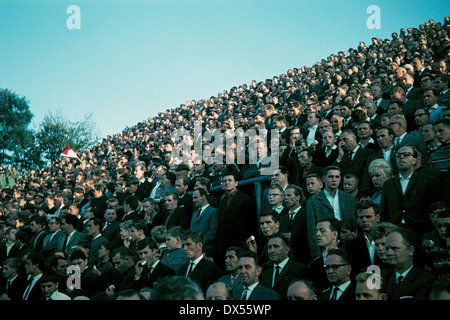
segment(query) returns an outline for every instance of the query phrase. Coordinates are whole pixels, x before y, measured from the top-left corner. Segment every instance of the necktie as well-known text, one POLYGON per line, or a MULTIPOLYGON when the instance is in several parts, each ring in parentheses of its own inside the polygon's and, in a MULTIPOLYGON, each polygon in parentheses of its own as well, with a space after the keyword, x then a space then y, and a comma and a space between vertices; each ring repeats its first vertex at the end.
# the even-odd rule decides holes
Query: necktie
POLYGON ((404 280, 404 276, 399 276, 397 279, 397 287, 401 285, 402 281, 404 280))
POLYGON ((23 296, 23 300, 27 300, 32 287, 32 283, 33 279, 31 276, 29 280, 28 278, 28 285, 25 291, 23 296))
POLYGON ((277 280, 279 276, 281 267, 278 265, 275 266, 275 271, 274 278, 272 286, 273 287, 277 280))
POLYGON ((399 146, 400 142, 400 139, 397 137, 395 140, 395 146, 399 146))
POLYGON ((289 212, 289 220, 292 221, 293 221, 294 216, 295 212, 289 212))
POLYGON ((247 300, 247 296, 248 288, 246 287, 245 286, 242 294, 241 299, 242 300, 247 300))
POLYGON ((201 217, 202 212, 202 208, 201 210, 200 208, 198 214, 197 219, 201 217))
POLYGON ((187 275, 185 275, 189 278, 192 272, 194 266, 194 262, 191 262, 189 267, 188 270, 187 275))
POLYGON ((333 287, 332 296, 331 294, 330 300, 337 300, 337 291, 340 290, 336 287, 333 287))

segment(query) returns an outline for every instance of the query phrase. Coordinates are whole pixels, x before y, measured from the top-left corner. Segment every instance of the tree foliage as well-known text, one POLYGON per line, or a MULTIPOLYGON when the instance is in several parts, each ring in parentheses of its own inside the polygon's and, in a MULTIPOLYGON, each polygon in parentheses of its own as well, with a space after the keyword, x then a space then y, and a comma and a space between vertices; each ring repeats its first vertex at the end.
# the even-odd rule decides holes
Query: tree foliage
POLYGON ((24 156, 24 152, 33 145, 33 131, 27 128, 30 124, 33 116, 29 108, 28 102, 25 97, 22 97, 15 93, 7 89, 0 89, 0 163, 18 163, 24 156))
POLYGON ((85 115, 83 120, 74 122, 69 120, 60 112, 53 114, 49 112, 45 117, 43 121, 40 125, 39 131, 36 135, 36 140, 42 153, 42 158, 44 161, 53 163, 60 158, 61 152, 65 150, 68 145, 76 152, 93 146, 99 139, 95 121, 92 115, 92 113, 85 115))

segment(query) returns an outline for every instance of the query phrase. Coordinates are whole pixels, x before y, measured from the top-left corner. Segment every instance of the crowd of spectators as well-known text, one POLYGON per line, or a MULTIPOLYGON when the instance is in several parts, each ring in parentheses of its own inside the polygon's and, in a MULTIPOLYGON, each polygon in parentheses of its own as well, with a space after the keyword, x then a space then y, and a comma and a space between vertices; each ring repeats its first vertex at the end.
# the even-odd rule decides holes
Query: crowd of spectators
POLYGON ((0 282, 0 300, 89 299, 273 299, 449 299, 450 163, 450 17, 442 23, 430 20, 416 28, 402 29, 390 39, 372 38, 370 45, 360 41, 358 47, 332 54, 314 65, 290 69, 285 73, 267 80, 233 87, 207 99, 189 101, 101 141, 90 149, 78 151, 78 159, 66 157, 44 168, 30 171, 0 168, 0 221, 1 225, 0 258, 3 278, 0 282), (255 199, 255 190, 239 187, 247 180, 268 176, 261 199, 255 199), (381 285, 369 286, 370 280, 381 285))

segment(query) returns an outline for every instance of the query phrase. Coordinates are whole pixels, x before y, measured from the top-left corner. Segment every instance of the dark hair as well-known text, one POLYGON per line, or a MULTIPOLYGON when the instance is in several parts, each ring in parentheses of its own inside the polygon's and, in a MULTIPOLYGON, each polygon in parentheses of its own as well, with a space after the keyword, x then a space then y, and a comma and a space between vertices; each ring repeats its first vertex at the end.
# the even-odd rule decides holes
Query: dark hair
POLYGON ((203 243, 203 235, 201 231, 197 230, 186 230, 181 236, 181 240, 186 240, 189 238, 195 243, 203 243))
POLYGON ((336 249, 330 249, 327 254, 327 256, 333 255, 337 255, 341 257, 346 263, 351 264, 350 257, 345 250, 341 249, 342 248, 338 248, 336 249))
POLYGON ((137 246, 137 250, 141 250, 147 247, 151 249, 152 250, 157 249, 157 246, 155 241, 151 237, 147 237, 143 239, 139 241, 138 240, 137 246))
POLYGON ((379 205, 371 201, 363 200, 362 200, 357 203, 357 207, 356 210, 358 214, 361 210, 372 208, 374 209, 375 215, 379 215, 379 205))
POLYGON ((258 254, 248 250, 244 250, 244 251, 239 257, 239 259, 244 258, 253 258, 255 263, 255 266, 258 267, 260 266, 259 261, 259 259, 258 254))
POLYGON ((132 210, 136 210, 139 206, 139 201, 134 195, 130 195, 125 198, 124 203, 125 205, 129 205, 132 210))

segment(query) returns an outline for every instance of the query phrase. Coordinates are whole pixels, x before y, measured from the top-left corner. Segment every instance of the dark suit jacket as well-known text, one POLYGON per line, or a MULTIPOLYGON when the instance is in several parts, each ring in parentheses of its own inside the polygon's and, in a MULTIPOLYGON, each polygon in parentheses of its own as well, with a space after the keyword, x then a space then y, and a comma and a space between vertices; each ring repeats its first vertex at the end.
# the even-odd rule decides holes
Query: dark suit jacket
POLYGON ((317 166, 324 168, 330 165, 334 164, 338 156, 339 151, 338 148, 333 149, 330 154, 327 158, 325 151, 325 147, 321 147, 318 151, 316 155, 316 162, 317 166))
POLYGON ((21 301, 26 287, 28 286, 26 279, 22 278, 21 276, 17 276, 10 286, 6 289, 7 280, 3 277, 1 278, 0 287, 0 295, 4 294, 4 293, 8 295, 9 298, 13 301, 21 301))
POLYGON ((118 244, 121 243, 120 232, 120 222, 116 221, 114 221, 101 231, 102 235, 110 242, 118 244))
MULTIPOLYGON (((29 294, 28 297, 27 301, 36 301, 40 299, 43 295, 40 287, 40 283, 41 279, 39 279, 34 285, 29 294)), ((23 300, 23 296, 28 286, 28 280, 25 285, 25 288, 23 292, 22 293, 21 299, 23 300)))
MULTIPOLYGON (((316 228, 317 222, 323 218, 330 217, 334 217, 334 211, 325 194, 324 190, 323 190, 310 198, 307 202, 307 224, 309 245, 311 249, 311 255, 313 258, 318 255, 320 255, 320 250, 317 243, 316 236, 316 228)), ((342 218, 348 218, 346 217, 356 218, 356 209, 357 199, 351 195, 339 189, 338 194, 342 218)))
POLYGON ((128 221, 126 220, 131 220, 135 222, 139 221, 140 219, 140 217, 138 213, 134 211, 133 212, 127 213, 125 213, 123 217, 121 222, 128 221))
POLYGON ((84 239, 86 235, 85 234, 78 231, 76 231, 70 240, 70 241, 66 246, 65 242, 66 244, 67 234, 65 237, 61 237, 59 242, 57 248, 58 251, 64 251, 69 258, 72 253, 72 252, 76 250, 79 242, 84 239))
MULTIPOLYGON (((347 288, 341 295, 338 300, 339 301, 354 301, 355 297, 356 285, 354 281, 351 281, 350 285, 347 288)), ((332 288, 328 288, 318 295, 318 300, 329 300, 331 293, 332 288)))
POLYGON ((352 174, 360 179, 360 185, 364 174, 365 174, 365 170, 368 162, 368 157, 375 152, 370 149, 366 149, 361 147, 360 146, 351 160, 350 156, 348 152, 343 156, 342 161, 334 163, 340 167, 342 180, 343 182, 343 177, 347 174, 352 174))
POLYGON ((145 268, 142 273, 139 280, 134 280, 133 284, 133 288, 139 291, 141 288, 146 287, 153 288, 155 282, 162 278, 166 276, 172 276, 176 274, 175 270, 167 265, 159 261, 154 270, 150 273, 149 268, 145 268))
POLYGON ((229 246, 236 246, 243 247, 246 245, 246 241, 252 234, 256 234, 258 224, 255 210, 252 198, 238 190, 227 208, 227 193, 220 198, 219 207, 218 232, 217 234, 218 244, 216 261, 223 261, 226 250, 229 246))
POLYGON ((404 196, 398 175, 388 180, 383 184, 380 207, 380 215, 382 220, 399 225, 402 223, 402 219, 405 219, 405 225, 415 231, 417 236, 421 236, 432 229, 431 221, 426 213, 431 203, 435 200, 436 192, 436 182, 431 176, 419 173, 415 171, 412 175, 404 196))
MULTIPOLYGON (((210 285, 219 279, 222 274, 220 270, 216 264, 207 259, 203 257, 198 263, 192 272, 190 278, 199 284, 205 294, 210 285)), ((186 262, 188 263, 183 264, 180 268, 177 273, 179 275, 186 276, 187 272, 189 266, 191 261, 186 262)))
POLYGON ((3 241, 0 245, 0 265, 3 265, 3 262, 7 259, 15 257, 18 257, 19 253, 19 248, 17 244, 14 244, 11 248, 8 254, 7 255, 7 250, 6 241, 3 241))
POLYGON ((202 213, 200 217, 198 217, 199 211, 200 210, 196 210, 193 214, 191 219, 190 230, 198 230, 202 232, 203 236, 203 247, 209 247, 214 249, 215 245, 215 242, 217 235, 218 222, 219 210, 209 205, 202 213))
POLYGON ((272 281, 274 270, 274 266, 272 266, 263 270, 260 276, 260 281, 261 285, 274 290, 280 295, 281 300, 287 300, 287 292, 288 288, 293 280, 302 278, 304 273, 305 265, 300 263, 297 263, 291 260, 289 260, 280 273, 272 288, 272 281))
POLYGON ((233 290, 240 285, 242 285, 241 279, 238 275, 232 284, 231 281, 231 275, 229 274, 225 274, 227 275, 224 275, 217 280, 218 282, 222 282, 226 284, 228 286, 233 290))
MULTIPOLYGON (((351 276, 352 280, 355 280, 356 275, 361 272, 367 271, 367 268, 372 264, 370 258, 369 252, 364 235, 361 235, 341 247, 348 253, 348 255, 352 261, 350 263, 352 267, 351 276)), ((384 264, 383 263, 375 251, 374 261, 374 265, 380 266, 384 264)))
POLYGON ((192 214, 194 210, 192 195, 190 193, 186 193, 182 198, 178 198, 177 206, 185 209, 187 213, 192 214))
MULTIPOLYGON (((285 233, 291 233, 291 239, 290 243, 294 261, 304 263, 302 264, 307 264, 311 259, 308 240, 307 215, 305 208, 301 207, 291 222, 290 220, 289 214, 285 214, 280 218, 280 232, 285 233)), ((288 213, 289 210, 285 211, 288 213)))
POLYGON ((41 231, 41 232, 35 235, 30 239, 30 243, 32 246, 35 252, 41 252, 42 248, 43 250, 43 245, 44 239, 47 235, 47 232, 45 231, 41 231))
POLYGON ((58 247, 58 243, 63 240, 65 236, 64 232, 60 229, 55 234, 52 239, 51 234, 48 234, 44 239, 43 243, 43 247, 41 251, 42 254, 48 263, 50 260, 54 252, 56 252, 56 251, 58 247))
MULTIPOLYGON (((279 300, 281 299, 279 294, 274 290, 268 288, 264 286, 260 283, 258 283, 258 284, 253 290, 247 300, 279 300)), ((243 291, 244 287, 245 286, 241 285, 236 287, 233 291, 233 294, 234 300, 241 300, 241 298, 243 291)))
POLYGON ((188 230, 190 226, 190 223, 192 214, 187 211, 183 208, 179 207, 176 207, 173 212, 169 213, 165 222, 165 227, 166 225, 167 230, 175 226, 181 226, 184 230, 188 230))
POLYGON ((385 287, 388 298, 388 300, 411 299, 418 300, 428 300, 429 289, 432 284, 436 279, 435 277, 420 269, 414 266, 412 268, 397 289, 396 286, 396 278, 394 269, 389 269, 383 274, 383 278, 385 283, 385 287))

